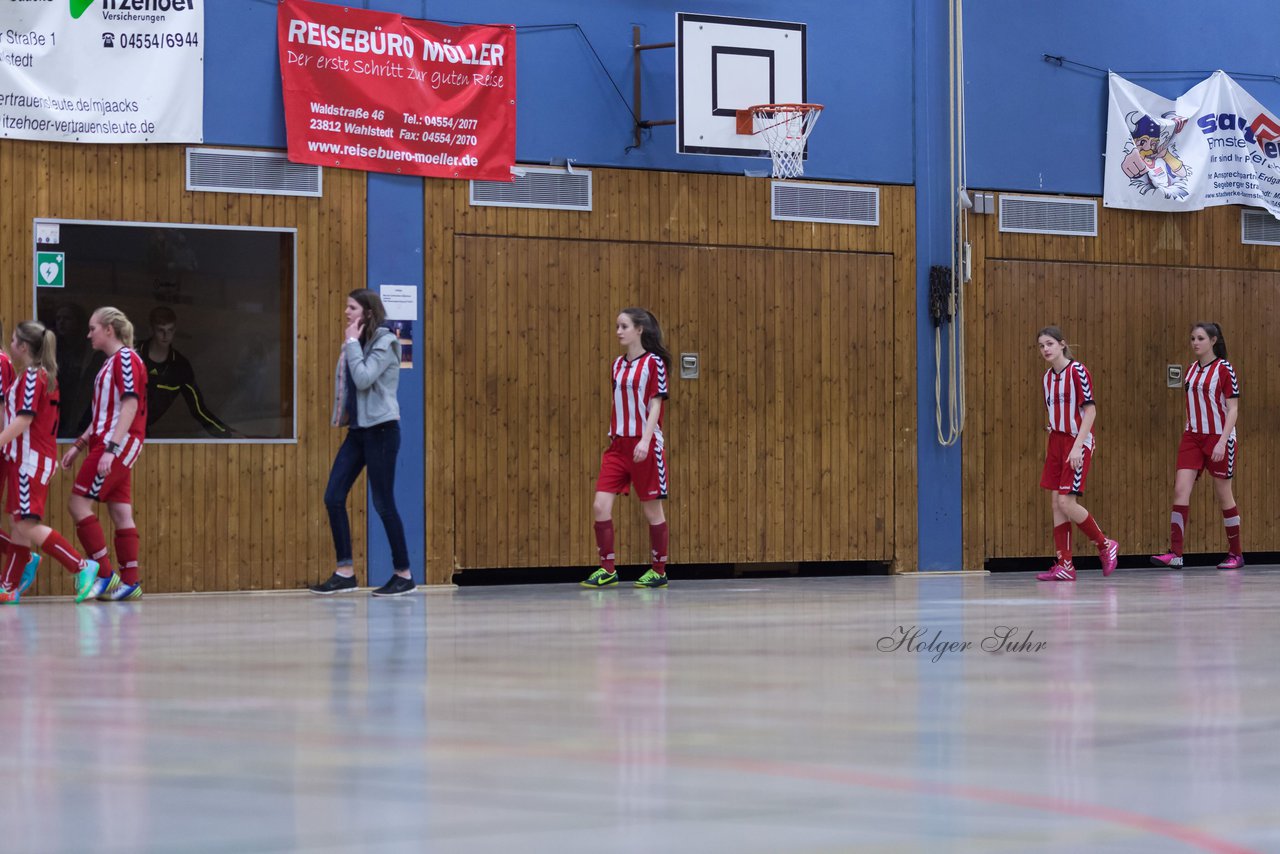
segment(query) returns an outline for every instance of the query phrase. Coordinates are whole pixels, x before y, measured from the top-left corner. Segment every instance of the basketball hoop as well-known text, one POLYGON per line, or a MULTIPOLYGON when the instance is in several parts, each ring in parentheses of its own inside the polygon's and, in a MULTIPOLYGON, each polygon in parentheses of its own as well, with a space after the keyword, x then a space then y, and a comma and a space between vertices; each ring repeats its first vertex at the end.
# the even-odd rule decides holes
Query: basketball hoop
POLYGON ((824 105, 800 103, 795 104, 764 104, 737 111, 737 133, 742 134, 752 134, 760 137, 770 152, 773 162, 773 177, 783 179, 803 176, 803 161, 806 142, 824 105))

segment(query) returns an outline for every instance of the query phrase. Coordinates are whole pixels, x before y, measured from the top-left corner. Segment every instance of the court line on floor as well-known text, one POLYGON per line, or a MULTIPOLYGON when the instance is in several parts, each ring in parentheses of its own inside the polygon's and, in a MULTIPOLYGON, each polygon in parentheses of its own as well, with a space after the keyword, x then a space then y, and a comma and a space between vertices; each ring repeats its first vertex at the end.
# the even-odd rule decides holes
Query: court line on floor
MULTIPOLYGON (((1054 813, 1127 827, 1217 854, 1259 854, 1263 852, 1215 836, 1197 828, 1152 816, 1098 804, 1065 800, 1013 791, 892 776, 809 764, 729 758, 683 756, 666 754, 657 763, 692 770, 709 770, 788 778, 922 795, 932 795, 1054 813)), ((506 753, 530 757, 571 759, 617 765, 616 752, 556 748, 541 749, 483 742, 430 742, 429 750, 454 747, 472 755, 476 752, 506 753)))
POLYGON ((1130 827, 1219 854, 1262 854, 1257 851, 1217 837, 1196 828, 1151 816, 1098 804, 1070 801, 1012 791, 870 774, 863 772, 793 763, 783 763, 741 759, 695 759, 690 762, 684 757, 667 757, 668 764, 704 768, 709 765, 728 770, 819 781, 886 790, 935 795, 1057 813, 1130 827))

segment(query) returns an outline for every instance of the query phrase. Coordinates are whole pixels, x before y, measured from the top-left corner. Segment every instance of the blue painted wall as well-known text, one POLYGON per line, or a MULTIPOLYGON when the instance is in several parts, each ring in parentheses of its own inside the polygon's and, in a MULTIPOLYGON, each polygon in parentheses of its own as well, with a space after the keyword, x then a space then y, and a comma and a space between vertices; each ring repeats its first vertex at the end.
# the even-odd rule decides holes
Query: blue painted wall
MULTIPOLYGON (((1029 3, 1024 0, 984 0, 965 4, 966 91, 970 187, 1092 195, 1102 194, 1107 89, 1105 73, 1070 66, 1056 67, 1041 60, 1046 53, 1117 72, 1194 72, 1189 74, 1124 74, 1129 80, 1166 97, 1177 97, 1217 68, 1233 73, 1280 73, 1275 57, 1275 39, 1280 30, 1280 6, 1266 0, 1241 0, 1227 4, 1208 4, 1194 0, 1170 0, 1140 9, 1107 0, 1074 0, 1068 3, 1029 3)), ((1241 80, 1241 84, 1274 113, 1280 111, 1280 81, 1241 80)))
MULTIPOLYGON (((424 470, 425 436, 421 426, 424 422, 423 325, 423 303, 421 296, 424 275, 422 243, 425 234, 422 178, 371 173, 368 178, 367 261, 367 285, 377 291, 382 284, 409 285, 418 288, 420 297, 412 335, 415 349, 413 367, 401 370, 398 397, 401 414, 401 451, 397 461, 395 496, 408 543, 413 577, 419 583, 424 582, 425 498, 421 474, 424 470)), ((368 585, 380 585, 387 581, 393 570, 389 543, 369 497, 368 502, 368 585)), ((338 313, 335 308, 334 337, 340 335, 338 313)), ((352 283, 352 289, 364 283, 352 283)))
MULTIPOLYGON (((945 448, 936 439, 935 399, 934 329, 929 311, 929 268, 951 263, 951 175, 949 163, 949 30, 945 5, 934 0, 915 0, 917 23, 914 29, 914 54, 917 58, 914 81, 914 150, 916 181, 916 297, 917 329, 916 352, 917 374, 918 568, 923 571, 958 571, 962 567, 961 443, 945 448), (940 5, 943 15, 929 14, 940 5)), ((945 384, 947 365, 945 360, 940 367, 945 384)))

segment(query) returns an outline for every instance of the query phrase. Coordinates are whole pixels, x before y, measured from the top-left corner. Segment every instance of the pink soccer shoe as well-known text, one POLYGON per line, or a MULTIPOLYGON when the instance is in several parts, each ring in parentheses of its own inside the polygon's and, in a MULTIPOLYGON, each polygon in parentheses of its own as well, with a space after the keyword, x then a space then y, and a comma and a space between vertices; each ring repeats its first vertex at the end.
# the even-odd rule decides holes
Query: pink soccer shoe
POLYGON ((1111 539, 1106 539, 1104 544, 1099 549, 1099 555, 1101 562, 1104 578, 1109 576, 1117 569, 1119 544, 1115 541, 1111 539))
POLYGON ((1219 564, 1217 568, 1223 570, 1233 570, 1243 568, 1245 565, 1242 555, 1234 554, 1228 554, 1224 560, 1219 564))
POLYGON ((1166 553, 1161 555, 1151 556, 1152 565, 1170 568, 1183 568, 1183 560, 1182 556, 1171 553, 1166 553))
POLYGON ((1037 580, 1044 581, 1075 581, 1076 577, 1074 567, 1071 563, 1066 564, 1056 564, 1047 571, 1036 576, 1037 580))

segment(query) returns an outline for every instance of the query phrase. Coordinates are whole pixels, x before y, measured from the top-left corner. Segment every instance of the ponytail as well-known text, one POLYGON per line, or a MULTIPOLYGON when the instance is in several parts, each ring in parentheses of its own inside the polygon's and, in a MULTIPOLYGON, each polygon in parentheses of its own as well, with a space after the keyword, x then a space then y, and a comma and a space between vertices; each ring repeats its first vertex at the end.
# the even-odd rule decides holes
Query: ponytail
POLYGON ((1225 342, 1225 338, 1222 332, 1220 325, 1215 322, 1200 322, 1193 325, 1192 330, 1198 328, 1204 331, 1207 336, 1213 339, 1213 352, 1216 357, 1225 359, 1227 356, 1227 348, 1225 342))
POLYGON ((15 327, 14 334, 19 340, 26 345, 31 356, 33 366, 37 366, 45 372, 47 385, 50 392, 57 391, 57 381, 56 336, 39 321, 28 320, 20 323, 15 327))

